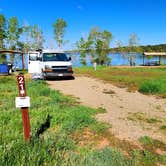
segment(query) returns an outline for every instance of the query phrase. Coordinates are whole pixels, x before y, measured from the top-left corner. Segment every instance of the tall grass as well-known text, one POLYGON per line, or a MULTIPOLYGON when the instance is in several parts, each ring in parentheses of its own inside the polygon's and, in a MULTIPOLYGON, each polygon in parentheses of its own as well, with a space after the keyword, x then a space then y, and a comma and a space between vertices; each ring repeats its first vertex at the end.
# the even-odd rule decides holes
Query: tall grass
POLYGON ((165 93, 166 95, 166 79, 160 79, 156 80, 154 79, 152 80, 143 82, 140 86, 139 89, 140 92, 152 94, 163 94, 165 93))

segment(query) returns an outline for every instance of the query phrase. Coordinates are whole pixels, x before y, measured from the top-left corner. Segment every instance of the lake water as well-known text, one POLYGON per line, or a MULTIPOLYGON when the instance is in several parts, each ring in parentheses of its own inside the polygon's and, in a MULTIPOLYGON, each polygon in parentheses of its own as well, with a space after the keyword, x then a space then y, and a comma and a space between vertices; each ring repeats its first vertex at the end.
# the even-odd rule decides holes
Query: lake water
MULTIPOLYGON (((111 66, 120 66, 125 65, 125 66, 129 65, 129 62, 127 58, 123 58, 125 57, 121 54, 119 53, 110 53, 109 56, 111 59, 111 66)), ((73 66, 78 67, 82 66, 82 63, 81 65, 79 58, 80 60, 80 58, 79 54, 72 54, 71 56, 72 58, 73 66)), ((141 54, 136 54, 135 57, 135 65, 139 65, 138 66, 143 64, 143 55, 141 54)), ((86 59, 87 62, 87 66, 92 66, 91 61, 91 59, 88 55, 86 59)), ((153 57, 153 58, 149 60, 150 61, 157 61, 160 59, 157 57, 153 57)), ((166 64, 166 56, 164 59, 163 56, 161 61, 165 64, 166 64)), ((149 59, 145 59, 145 63, 149 61, 147 60, 149 59)))

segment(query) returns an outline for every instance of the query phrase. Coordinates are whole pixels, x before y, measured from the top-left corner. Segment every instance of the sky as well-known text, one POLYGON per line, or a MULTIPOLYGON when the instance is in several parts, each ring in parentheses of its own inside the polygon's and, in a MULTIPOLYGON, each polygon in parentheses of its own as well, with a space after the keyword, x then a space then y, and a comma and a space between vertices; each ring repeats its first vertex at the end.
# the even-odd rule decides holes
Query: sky
POLYGON ((166 44, 166 0, 58 0, 0 0, 0 13, 5 15, 6 19, 14 16, 18 18, 20 24, 28 24, 32 25, 36 24, 43 30, 46 41, 45 43, 45 47, 55 47, 55 41, 53 37, 53 23, 59 18, 63 18, 67 23, 66 33, 65 36, 65 40, 69 40, 64 49, 71 49, 75 48, 74 43, 82 37, 87 37, 89 32, 91 28, 96 27, 100 27, 101 31, 106 30, 112 33, 113 37, 111 42, 110 47, 116 47, 116 41, 120 40, 124 45, 128 45, 129 36, 132 32, 138 35, 140 45, 166 44))

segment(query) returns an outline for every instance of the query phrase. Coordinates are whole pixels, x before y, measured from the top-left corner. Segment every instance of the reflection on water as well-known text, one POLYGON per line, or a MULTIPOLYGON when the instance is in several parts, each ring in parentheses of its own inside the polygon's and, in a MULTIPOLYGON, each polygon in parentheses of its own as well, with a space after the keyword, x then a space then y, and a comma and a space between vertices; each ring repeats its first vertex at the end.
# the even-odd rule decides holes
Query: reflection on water
MULTIPOLYGON (((111 59, 111 65, 114 66, 129 65, 129 61, 127 57, 127 55, 125 55, 118 53, 110 53, 109 56, 111 59)), ((80 56, 77 52, 77 54, 73 54, 69 55, 72 57, 73 66, 78 67, 83 65, 80 62, 80 56)), ((143 54, 139 54, 138 52, 135 56, 135 61, 134 59, 135 65, 142 65, 143 63, 143 54)), ((157 61, 160 59, 157 57, 153 57, 150 59, 145 58, 145 63, 149 61, 157 61)), ((91 60, 90 56, 87 56, 86 60, 87 62, 87 66, 91 66, 92 64, 91 65, 91 60)), ((163 63, 166 64, 166 57, 162 57, 161 60, 162 65, 163 63)))

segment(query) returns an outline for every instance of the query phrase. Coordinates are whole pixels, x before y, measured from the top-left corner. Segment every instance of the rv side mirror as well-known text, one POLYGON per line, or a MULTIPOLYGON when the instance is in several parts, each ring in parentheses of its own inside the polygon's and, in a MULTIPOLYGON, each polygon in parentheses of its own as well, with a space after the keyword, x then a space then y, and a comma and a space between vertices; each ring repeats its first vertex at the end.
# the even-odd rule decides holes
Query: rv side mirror
POLYGON ((38 62, 39 61, 42 61, 42 58, 41 57, 37 57, 38 62))
POLYGON ((72 60, 70 56, 68 59, 70 62, 72 60))

